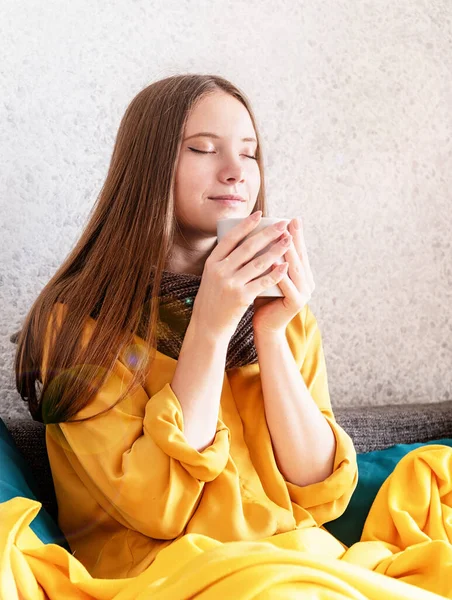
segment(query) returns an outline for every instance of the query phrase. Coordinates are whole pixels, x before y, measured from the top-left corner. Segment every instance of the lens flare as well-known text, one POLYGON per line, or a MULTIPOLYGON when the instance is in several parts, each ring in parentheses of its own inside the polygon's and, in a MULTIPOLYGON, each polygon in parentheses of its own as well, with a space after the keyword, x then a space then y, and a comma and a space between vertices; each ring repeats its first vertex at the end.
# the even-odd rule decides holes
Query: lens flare
POLYGON ((131 344, 125 348, 122 354, 123 359, 124 363, 129 369, 133 370, 138 369, 144 367, 147 363, 149 359, 149 353, 146 348, 142 345, 138 344, 131 344))

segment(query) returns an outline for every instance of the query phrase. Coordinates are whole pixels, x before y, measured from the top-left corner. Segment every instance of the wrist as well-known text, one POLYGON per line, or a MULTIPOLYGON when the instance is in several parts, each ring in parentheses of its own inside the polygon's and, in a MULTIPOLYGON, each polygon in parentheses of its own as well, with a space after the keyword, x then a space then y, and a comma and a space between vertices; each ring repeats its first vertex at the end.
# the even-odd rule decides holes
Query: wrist
POLYGON ((218 331, 213 329, 205 324, 205 320, 197 312, 193 311, 188 328, 196 336, 200 336, 210 344, 216 346, 225 347, 226 351, 230 342, 232 335, 225 331, 218 331))
POLYGON ((254 335, 254 339, 256 343, 278 343, 286 340, 286 334, 285 330, 269 330, 262 327, 261 328, 253 326, 254 335))

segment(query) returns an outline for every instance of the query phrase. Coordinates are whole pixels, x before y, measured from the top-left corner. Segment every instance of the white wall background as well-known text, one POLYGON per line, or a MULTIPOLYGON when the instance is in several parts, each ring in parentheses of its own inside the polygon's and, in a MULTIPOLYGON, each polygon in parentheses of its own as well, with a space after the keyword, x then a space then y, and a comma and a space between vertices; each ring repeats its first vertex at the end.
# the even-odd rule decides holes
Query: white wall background
POLYGON ((105 178, 119 122, 130 100, 146 85, 168 75, 185 72, 216 73, 230 79, 245 91, 255 108, 265 145, 270 215, 305 218, 305 237, 317 287, 310 304, 322 331, 333 406, 425 402, 452 399, 452 193, 452 3, 448 0, 311 0, 261 1, 179 0, 62 1, 2 0, 0 27, 1 66, 0 73, 1 176, 0 181, 0 415, 26 412, 14 387, 13 346, 9 340, 36 297, 77 240, 105 178))

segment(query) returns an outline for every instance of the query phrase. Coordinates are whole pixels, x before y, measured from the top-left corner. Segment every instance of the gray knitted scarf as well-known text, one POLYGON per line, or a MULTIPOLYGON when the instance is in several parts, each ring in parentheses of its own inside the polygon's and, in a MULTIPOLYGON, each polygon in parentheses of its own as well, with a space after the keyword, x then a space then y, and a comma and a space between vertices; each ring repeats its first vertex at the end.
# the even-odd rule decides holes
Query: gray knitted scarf
MULTIPOLYGON (((191 274, 179 273, 163 270, 159 298, 160 296, 159 318, 157 332, 157 349, 164 354, 177 360, 179 355, 183 340, 191 318, 193 303, 199 288, 202 276, 191 274)), ((252 303, 244 314, 228 345, 225 370, 257 363, 258 359, 256 348, 254 342, 254 333, 252 323, 252 318, 254 314, 254 306, 252 303)), ((11 341, 16 344, 20 330, 9 337, 11 341)), ((91 313, 92 318, 97 318, 100 305, 91 313)), ((151 283, 148 288, 148 298, 151 290, 151 283)), ((137 333, 141 334, 139 326, 137 333)))
MULTIPOLYGON (((202 275, 178 273, 163 270, 160 291, 159 329, 157 333, 157 349, 166 355, 176 359, 178 358, 184 337, 192 315, 192 307, 201 282, 202 275)), ((228 346, 225 369, 229 369, 259 362, 255 346, 252 322, 254 312, 254 305, 250 304, 239 323, 237 328, 232 337, 228 346)))

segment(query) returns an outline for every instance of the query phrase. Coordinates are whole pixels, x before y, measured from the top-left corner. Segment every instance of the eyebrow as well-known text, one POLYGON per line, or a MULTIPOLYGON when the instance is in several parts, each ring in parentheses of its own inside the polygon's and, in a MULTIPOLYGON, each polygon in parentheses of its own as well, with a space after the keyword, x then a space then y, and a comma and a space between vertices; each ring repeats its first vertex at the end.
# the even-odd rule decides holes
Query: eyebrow
MULTIPOLYGON (((194 137, 208 137, 217 139, 221 139, 221 136, 218 135, 210 132, 200 132, 196 134, 194 134, 184 139, 184 141, 188 140, 194 137)), ((241 141, 246 142, 253 142, 257 143, 257 142, 256 138, 252 137, 246 137, 241 139, 241 141)))

